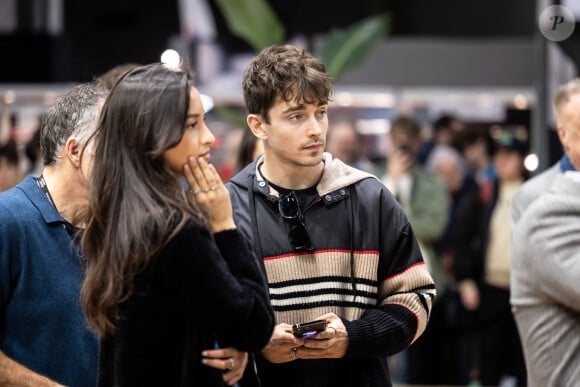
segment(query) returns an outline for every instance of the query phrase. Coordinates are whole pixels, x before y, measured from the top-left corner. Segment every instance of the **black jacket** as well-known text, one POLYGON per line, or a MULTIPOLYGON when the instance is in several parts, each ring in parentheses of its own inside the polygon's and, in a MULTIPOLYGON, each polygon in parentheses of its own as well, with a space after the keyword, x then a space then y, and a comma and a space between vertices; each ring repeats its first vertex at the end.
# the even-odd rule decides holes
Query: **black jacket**
POLYGON ((265 386, 390 386, 386 356, 402 350, 421 335, 425 328, 435 290, 411 228, 401 208, 385 186, 373 176, 348 166, 325 153, 325 168, 321 179, 316 188, 318 196, 312 197, 303 207, 305 226, 314 247, 313 252, 295 253, 288 240, 288 228, 278 212, 278 193, 258 174, 259 159, 245 168, 228 183, 234 209, 235 220, 241 232, 253 242, 255 254, 262 259, 268 279, 271 300, 275 313, 277 323, 294 323, 308 321, 328 312, 334 312, 342 318, 349 334, 349 345, 346 357, 339 359, 302 360, 273 365, 258 356, 258 372, 265 386))

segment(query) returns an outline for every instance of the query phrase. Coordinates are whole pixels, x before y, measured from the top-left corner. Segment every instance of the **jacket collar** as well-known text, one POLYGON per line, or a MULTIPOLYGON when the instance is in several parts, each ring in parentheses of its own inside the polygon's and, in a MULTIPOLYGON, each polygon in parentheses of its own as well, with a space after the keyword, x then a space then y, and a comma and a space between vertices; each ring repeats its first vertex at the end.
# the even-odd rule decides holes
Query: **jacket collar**
POLYGON ((372 178, 377 179, 374 175, 352 167, 346 164, 340 160, 335 158, 329 153, 325 152, 323 158, 325 165, 322 178, 317 186, 318 193, 322 196, 341 189, 367 178, 372 178))
POLYGON ((35 207, 36 207, 47 224, 54 223, 64 223, 65 221, 48 199, 38 185, 34 176, 27 176, 17 187, 24 193, 35 207))
MULTIPOLYGON (((323 157, 324 167, 323 174, 321 179, 316 187, 318 193, 321 197, 339 190, 351 185, 364 179, 371 178, 377 179, 374 175, 354 168, 333 157, 330 153, 324 152, 323 157)), ((269 197, 278 197, 278 193, 273 187, 269 186, 259 172, 258 168, 263 162, 262 156, 259 156, 254 162, 247 166, 231 180, 233 184, 248 188, 249 181, 254 181, 254 189, 264 194, 269 197)))

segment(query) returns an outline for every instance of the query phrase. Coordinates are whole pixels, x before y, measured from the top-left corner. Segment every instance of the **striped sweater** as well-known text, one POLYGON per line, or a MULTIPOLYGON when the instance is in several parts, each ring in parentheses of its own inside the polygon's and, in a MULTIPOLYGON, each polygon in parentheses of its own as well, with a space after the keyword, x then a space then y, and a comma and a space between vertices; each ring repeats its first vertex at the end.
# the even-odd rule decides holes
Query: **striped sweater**
POLYGON ((425 329, 435 292, 434 285, 423 260, 413 232, 403 211, 386 187, 373 176, 350 167, 326 154, 324 174, 316 188, 318 194, 307 201, 303 209, 305 227, 315 250, 304 253, 295 253, 288 240, 288 229, 278 211, 278 192, 265 181, 258 172, 259 159, 235 176, 228 185, 232 199, 237 227, 252 241, 256 253, 263 261, 277 324, 309 321, 327 312, 332 312, 341 317, 348 333, 349 345, 346 355, 341 359, 300 360, 281 364, 272 364, 258 357, 258 370, 264 386, 391 386, 386 357, 405 348, 418 338, 425 329))
POLYGON ((356 283, 356 296, 354 298, 350 274, 350 250, 329 249, 299 254, 288 254, 263 258, 268 278, 271 303, 275 311, 277 323, 285 322, 293 323, 311 320, 325 313, 332 312, 348 320, 357 320, 370 307, 379 305, 398 304, 409 309, 417 318, 418 327, 412 341, 422 333, 427 322, 428 308, 423 304, 431 299, 432 290, 430 284, 421 290, 421 279, 425 277, 425 264, 421 262, 413 265, 406 270, 378 280, 376 275, 380 256, 379 251, 354 251, 354 259, 357 263, 354 268, 354 276, 356 283))

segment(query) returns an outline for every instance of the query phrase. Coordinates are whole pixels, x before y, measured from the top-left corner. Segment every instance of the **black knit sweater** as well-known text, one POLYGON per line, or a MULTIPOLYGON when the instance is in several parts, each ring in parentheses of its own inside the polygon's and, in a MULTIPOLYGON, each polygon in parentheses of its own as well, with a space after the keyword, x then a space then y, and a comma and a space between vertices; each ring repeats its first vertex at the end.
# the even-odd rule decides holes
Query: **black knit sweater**
POLYGON ((134 293, 128 301, 121 305, 122 319, 114 335, 104 338, 101 342, 99 377, 98 386, 223 386, 221 371, 201 365, 201 351, 213 348, 217 339, 221 347, 233 346, 241 350, 252 351, 261 349, 269 340, 274 324, 273 313, 269 302, 266 284, 258 265, 246 242, 237 230, 223 231, 212 236, 206 228, 191 220, 136 279, 134 293))

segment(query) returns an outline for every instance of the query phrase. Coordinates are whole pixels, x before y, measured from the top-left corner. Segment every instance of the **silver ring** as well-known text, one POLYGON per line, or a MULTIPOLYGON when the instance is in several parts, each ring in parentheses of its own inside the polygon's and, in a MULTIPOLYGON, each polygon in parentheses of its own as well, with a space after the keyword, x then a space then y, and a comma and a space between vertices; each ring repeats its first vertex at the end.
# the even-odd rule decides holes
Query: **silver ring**
POLYGON ((229 363, 230 363, 228 369, 228 371, 232 371, 234 369, 235 365, 235 361, 233 357, 232 357, 228 359, 229 363))
POLYGON ((298 359, 297 354, 297 348, 292 348, 290 352, 293 360, 294 360, 298 359))
POLYGON ((197 189, 194 191, 190 191, 193 195, 197 195, 202 192, 201 189, 197 189))
POLYGON ((337 335, 337 331, 335 327, 331 326, 328 326, 328 329, 333 329, 335 333, 335 337, 337 335))

